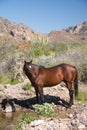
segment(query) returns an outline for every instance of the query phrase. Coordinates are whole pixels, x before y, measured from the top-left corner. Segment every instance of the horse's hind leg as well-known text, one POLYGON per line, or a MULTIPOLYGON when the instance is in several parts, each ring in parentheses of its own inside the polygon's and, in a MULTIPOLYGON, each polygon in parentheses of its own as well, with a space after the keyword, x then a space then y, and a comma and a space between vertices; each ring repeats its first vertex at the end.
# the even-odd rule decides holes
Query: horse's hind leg
POLYGON ((69 90, 70 99, 69 103, 69 107, 71 107, 73 104, 73 90, 69 90))
POLYGON ((67 82, 66 84, 69 91, 70 100, 69 103, 68 107, 71 107, 73 104, 73 96, 72 83, 71 82, 67 82))

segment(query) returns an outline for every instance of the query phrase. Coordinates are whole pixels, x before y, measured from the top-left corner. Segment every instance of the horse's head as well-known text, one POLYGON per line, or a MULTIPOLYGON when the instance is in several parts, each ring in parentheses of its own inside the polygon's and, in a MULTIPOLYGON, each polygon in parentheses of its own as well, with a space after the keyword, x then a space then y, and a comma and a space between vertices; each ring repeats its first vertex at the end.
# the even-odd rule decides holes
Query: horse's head
POLYGON ((26 71, 30 72, 32 68, 32 59, 30 62, 24 61, 23 71, 26 73, 26 71))
POLYGON ((24 63, 23 70, 28 77, 32 77, 31 76, 35 78, 38 73, 38 68, 40 67, 36 66, 38 65, 32 64, 32 60, 29 62, 25 61, 24 63))

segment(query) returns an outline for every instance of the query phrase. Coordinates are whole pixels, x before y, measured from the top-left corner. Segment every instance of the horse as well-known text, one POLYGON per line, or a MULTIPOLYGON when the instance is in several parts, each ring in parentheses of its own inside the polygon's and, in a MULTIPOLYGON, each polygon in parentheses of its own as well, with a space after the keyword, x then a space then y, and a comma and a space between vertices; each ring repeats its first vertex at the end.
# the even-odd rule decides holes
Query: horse
POLYGON ((41 101, 42 105, 44 102, 43 87, 51 87, 57 85, 63 81, 66 85, 67 89, 68 87, 70 99, 68 105, 68 107, 71 107, 73 104, 73 90, 74 90, 76 99, 78 96, 78 73, 76 67, 69 64, 67 64, 63 63, 52 67, 45 67, 40 65, 34 64, 32 64, 32 59, 30 62, 24 61, 24 63, 23 70, 25 74, 29 79, 31 83, 31 84, 34 88, 36 93, 36 97, 39 104, 41 101), (74 89, 73 89, 73 85, 74 85, 74 89))

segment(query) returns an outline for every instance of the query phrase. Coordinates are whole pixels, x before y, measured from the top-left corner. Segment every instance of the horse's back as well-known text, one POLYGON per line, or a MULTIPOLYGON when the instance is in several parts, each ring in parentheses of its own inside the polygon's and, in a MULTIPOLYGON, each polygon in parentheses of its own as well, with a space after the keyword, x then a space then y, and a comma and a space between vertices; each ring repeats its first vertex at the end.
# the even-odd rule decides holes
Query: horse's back
POLYGON ((59 66, 62 70, 71 71, 76 71, 76 67, 72 65, 63 63, 63 64, 58 65, 58 68, 59 66))
POLYGON ((75 67, 76 66, 73 66, 69 64, 67 64, 63 63, 52 67, 47 68, 43 68, 42 71, 43 73, 49 75, 53 75, 53 76, 57 74, 62 74, 63 75, 68 74, 68 75, 73 73, 77 73, 77 71, 75 67))

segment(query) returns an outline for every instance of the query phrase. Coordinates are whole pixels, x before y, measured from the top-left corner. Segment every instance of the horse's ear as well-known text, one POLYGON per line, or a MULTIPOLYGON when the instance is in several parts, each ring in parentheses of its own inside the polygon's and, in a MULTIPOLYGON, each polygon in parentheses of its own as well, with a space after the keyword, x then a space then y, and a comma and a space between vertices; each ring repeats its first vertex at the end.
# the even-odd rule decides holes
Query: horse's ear
POLYGON ((31 61, 30 60, 29 64, 32 64, 32 58, 31 61))
POLYGON ((26 64, 26 61, 23 62, 26 64))

